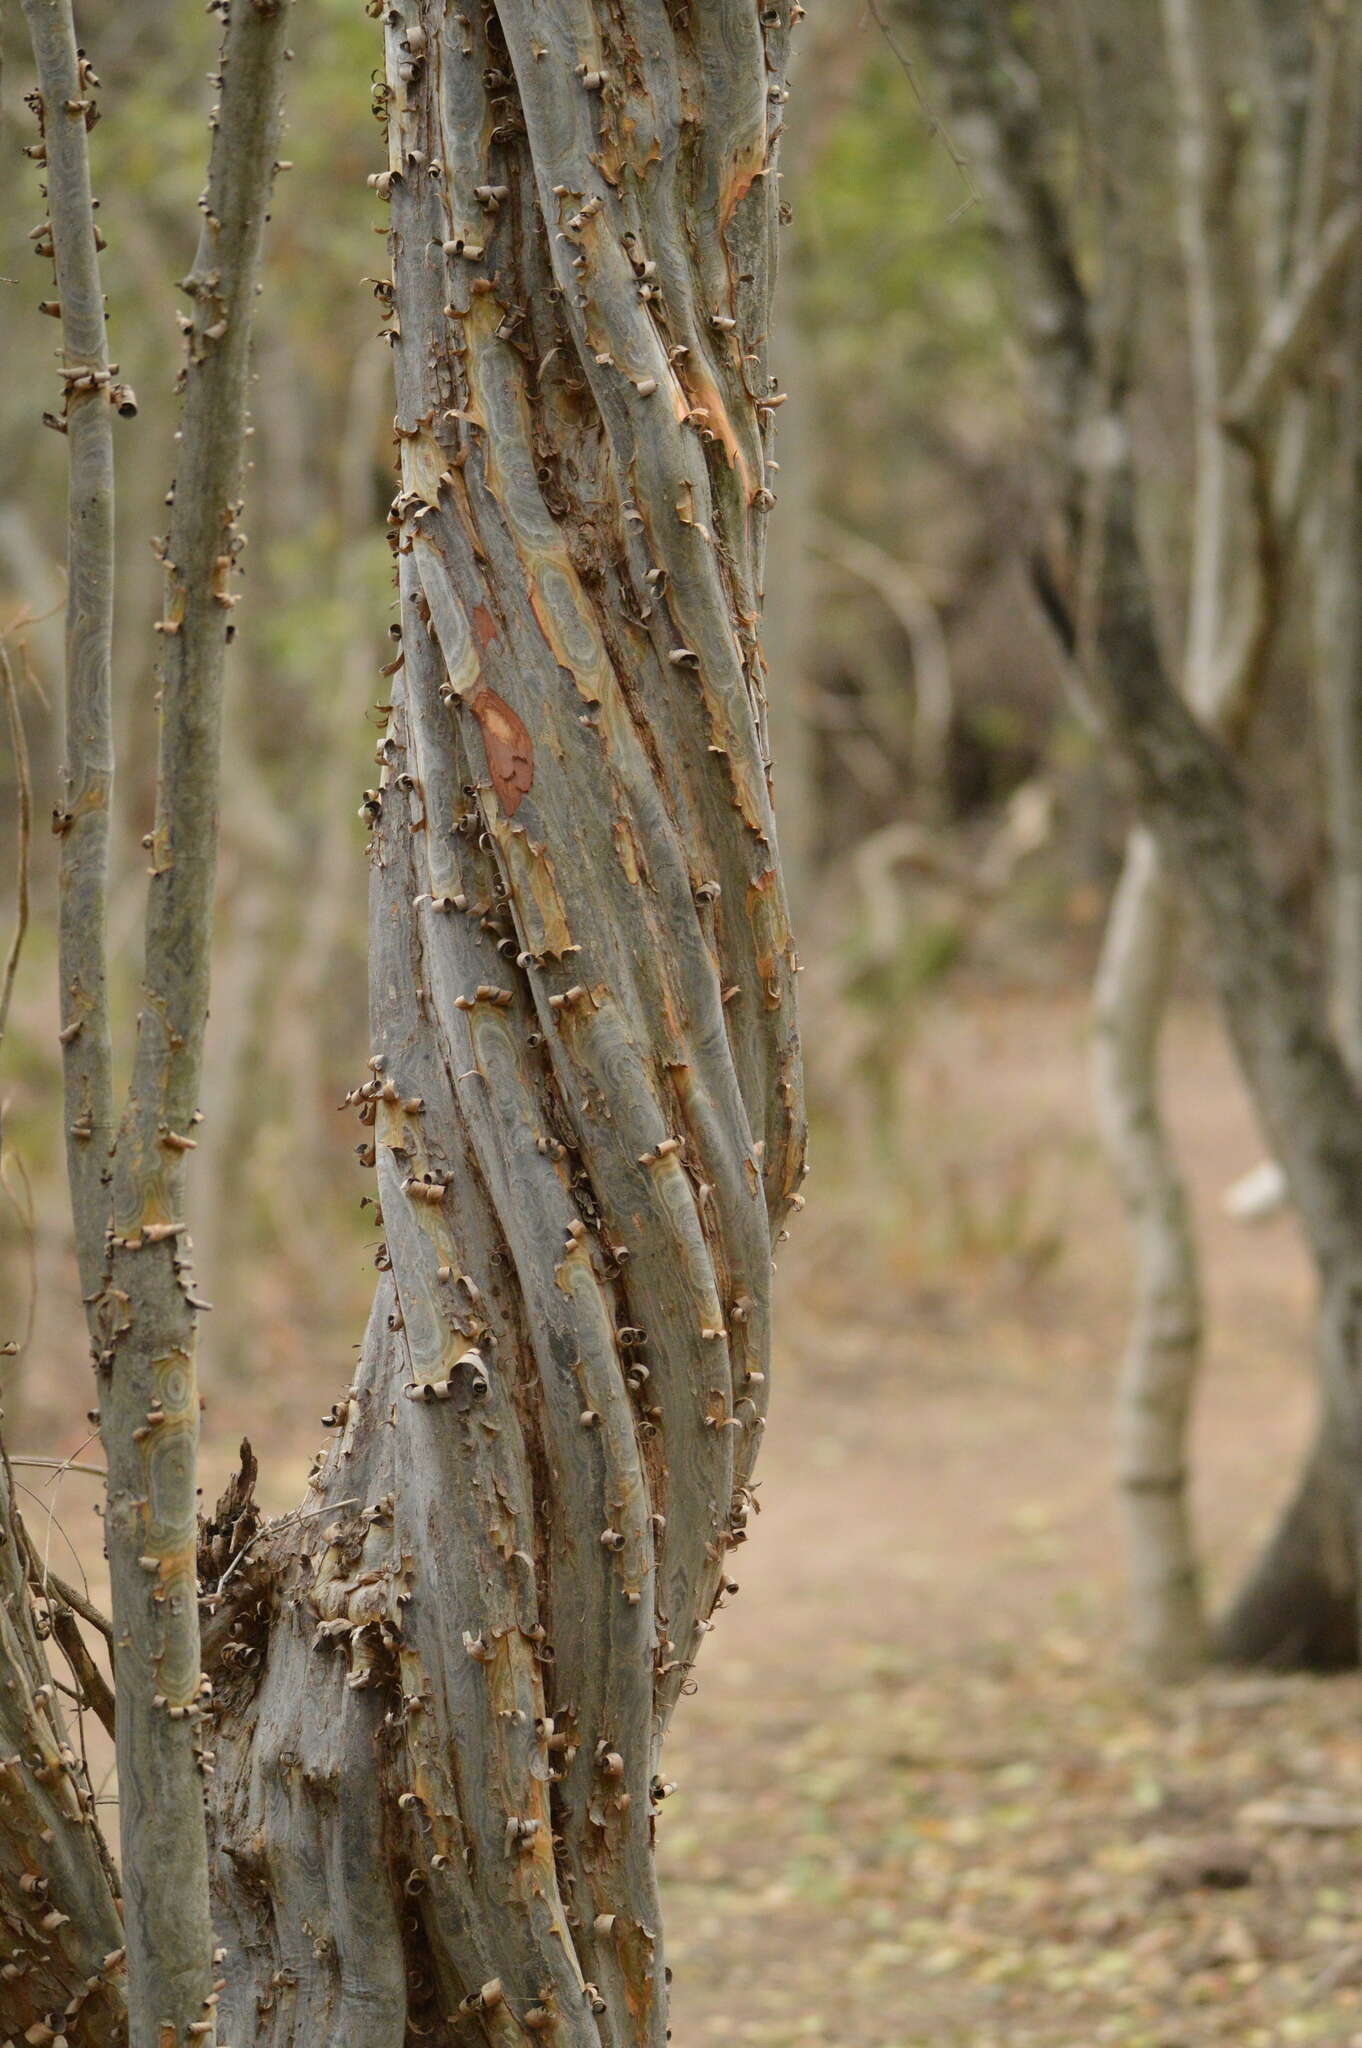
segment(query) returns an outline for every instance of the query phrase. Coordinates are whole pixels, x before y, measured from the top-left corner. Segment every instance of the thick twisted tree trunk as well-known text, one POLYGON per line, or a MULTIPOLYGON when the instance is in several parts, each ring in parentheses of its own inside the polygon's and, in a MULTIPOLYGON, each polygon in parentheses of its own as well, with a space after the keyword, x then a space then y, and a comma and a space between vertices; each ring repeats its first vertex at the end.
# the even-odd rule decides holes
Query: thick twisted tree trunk
POLYGON ((371 1136, 384 1228, 380 1281, 360 1364, 299 1516, 257 1535, 244 1481, 207 1535, 207 1658, 216 1686, 215 1866, 226 2042, 396 2048, 407 2038, 637 2048, 664 2040, 667 2004, 652 1849, 661 1738, 742 1539, 767 1387, 770 1253, 802 1169, 792 971, 764 757, 759 608, 773 393, 765 366, 787 7, 504 3, 477 15, 410 3, 386 12, 391 284, 402 488, 391 513, 402 617, 372 819, 372 1069, 352 1098, 371 1136))

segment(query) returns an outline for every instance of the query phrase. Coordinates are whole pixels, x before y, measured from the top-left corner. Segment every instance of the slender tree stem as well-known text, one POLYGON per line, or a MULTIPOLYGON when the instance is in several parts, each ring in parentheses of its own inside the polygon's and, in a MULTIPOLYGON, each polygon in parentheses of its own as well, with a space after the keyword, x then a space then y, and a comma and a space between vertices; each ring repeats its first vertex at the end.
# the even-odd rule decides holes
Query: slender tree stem
POLYGON ((1157 1054, 1169 984, 1177 960, 1178 896, 1150 833, 1137 827, 1128 840, 1125 862, 1110 912, 1093 993, 1094 1092, 1102 1130, 1129 1216, 1135 1244, 1135 1305, 1116 1409, 1118 1468, 1127 1523, 1133 1651, 1143 1667, 1163 1679, 1184 1677, 1204 1660, 1206 1636, 1186 1478, 1186 1430, 1201 1351, 1202 1321, 1197 1249, 1184 1182, 1162 1116, 1157 1054))
POLYGON ((1195 450, 1192 557, 1183 687, 1198 699, 1209 689, 1220 645, 1232 503, 1229 446, 1222 418, 1227 313, 1220 281, 1224 266, 1224 193, 1217 188, 1219 97, 1206 23, 1198 0, 1163 0, 1165 40, 1174 89, 1178 167, 1177 211, 1184 270, 1189 335, 1195 450))
POLYGON ((230 0, 200 245, 184 287, 191 301, 178 469, 167 546, 156 824, 152 842, 143 993, 132 1081, 116 1144, 109 1285, 102 1301, 102 1423, 109 1473, 107 1531, 115 1629, 119 1783, 128 1929, 132 2048, 171 2048, 212 2040, 215 2014, 201 1764, 202 1696, 196 1578, 197 1318, 184 1231, 186 1163, 196 1114, 208 996, 219 795, 223 658, 233 607, 247 398, 249 336, 266 212, 275 169, 287 9, 281 0, 230 0))
MULTIPOLYGON (((1357 584, 1362 557, 1362 243, 1355 232, 1347 240, 1333 375, 1325 381, 1326 444, 1319 520, 1307 555, 1314 579, 1315 661, 1331 864, 1331 993, 1336 1031, 1354 1079, 1362 1082, 1362 601, 1357 584)), ((1340 116, 1345 190, 1362 142, 1362 26, 1352 10, 1341 33, 1340 68, 1346 82, 1340 116)), ((1360 212, 1356 199, 1343 199, 1336 211, 1360 212)))
POLYGON ((32 823, 32 782, 24 722, 13 668, 4 639, 0 635, 0 689, 4 697, 11 741, 18 800, 16 863, 16 922, 0 983, 0 1044, 4 1040, 18 967, 28 929, 30 900, 30 866, 32 823))
POLYGON ((114 772, 110 673, 114 598, 114 487, 112 431, 114 403, 131 404, 130 396, 115 386, 110 369, 87 144, 96 78, 77 48, 69 0, 23 0, 37 67, 42 151, 45 155, 49 224, 62 336, 63 425, 69 448, 64 793, 54 821, 60 837, 59 979, 67 1158, 82 1293, 92 1298, 102 1285, 108 1208, 107 1178, 114 1119, 105 937, 111 792, 114 772))

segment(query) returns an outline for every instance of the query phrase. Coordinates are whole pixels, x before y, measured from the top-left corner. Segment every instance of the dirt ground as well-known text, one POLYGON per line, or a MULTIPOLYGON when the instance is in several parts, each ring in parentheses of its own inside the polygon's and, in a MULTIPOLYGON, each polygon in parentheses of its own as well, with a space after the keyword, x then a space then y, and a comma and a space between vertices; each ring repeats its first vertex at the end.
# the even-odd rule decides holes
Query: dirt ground
MULTIPOLYGON (((661 1824, 680 2048, 815 2041, 875 2048, 1190 2048, 1362 2043, 1362 1684, 1219 1677, 1162 1697, 1142 1690, 1123 1667, 1121 1561, 1107 1441, 1112 1362, 1119 1352, 1128 1279, 1121 1222, 1091 1130, 1080 1007, 1048 998, 996 996, 931 1016, 906 1066, 904 1181, 867 1205, 847 1157, 833 1159, 825 1201, 816 1158, 807 1211, 786 1254, 781 1370, 761 1469, 763 1514, 739 1559, 742 1594, 709 1642, 668 1759, 680 1787, 661 1824)), ((1210 1359, 1197 1425, 1198 1511, 1213 1588, 1222 1593, 1271 1522, 1309 1423, 1309 1276, 1288 1218, 1251 1228, 1223 1219, 1219 1196, 1262 1156, 1212 1018, 1191 1006, 1178 1014, 1169 1047, 1176 1129, 1189 1154, 1210 1260, 1210 1359)))
MULTIPOLYGON (((950 990, 932 1000, 903 1062, 897 1166, 882 1142, 885 1108, 824 1110, 805 1213, 783 1258, 780 1352, 753 1536, 734 1564, 742 1589, 708 1642, 666 1761, 678 1788, 660 1818, 677 2048, 821 2042, 844 2048, 1272 2048, 1299 2041, 1362 2048, 1362 1681, 1297 1682, 1218 1676, 1169 1695, 1143 1691, 1123 1668, 1121 1558, 1107 1434, 1111 1383, 1122 1340, 1129 1272, 1121 1218, 1092 1132, 1081 1002, 1067 996, 950 990)), ((1173 1104, 1209 1252, 1210 1357, 1196 1429, 1197 1507, 1211 1585, 1221 1596, 1272 1522, 1310 1423, 1309 1274, 1289 1218, 1250 1228, 1224 1219, 1220 1196, 1261 1154, 1213 1018, 1187 1003, 1169 1033, 1173 1104)), ((314 1334, 282 1289, 267 1357, 238 1401, 209 1386, 204 1482, 211 1491, 233 1461, 243 1411, 253 1415, 273 1506, 296 1502, 323 1408, 349 1372, 343 1344, 314 1334)), ((29 1439, 70 1454, 57 1419, 73 1409, 54 1379, 31 1389, 29 1439)), ((61 1480, 63 1523, 93 1531, 88 1480, 61 1480)), ((348 1336, 361 1321, 368 1260, 357 1254, 348 1336)))

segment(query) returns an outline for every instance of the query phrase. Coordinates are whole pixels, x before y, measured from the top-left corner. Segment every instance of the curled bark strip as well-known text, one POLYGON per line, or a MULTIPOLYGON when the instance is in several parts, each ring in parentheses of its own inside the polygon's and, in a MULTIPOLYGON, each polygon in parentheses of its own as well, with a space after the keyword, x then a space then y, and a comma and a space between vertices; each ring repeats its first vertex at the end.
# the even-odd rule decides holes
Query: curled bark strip
POLYGON ((659 1744, 742 1539, 768 1381, 770 1257, 803 1167, 793 951, 775 859, 757 626, 774 392, 765 366, 787 11, 726 0, 676 16, 653 4, 500 6, 475 17, 411 0, 386 12, 388 158, 400 490, 392 511, 403 637, 373 803, 372 1071, 354 1097, 371 1128, 384 1226, 383 1273, 358 1372, 317 1470, 304 1533, 258 1543, 218 1649, 216 1884, 228 1945, 223 2031, 281 2048, 313 2040, 398 2048, 409 2026, 434 2039, 585 2048, 660 2048, 666 2029, 665 1971, 652 1850, 659 1744))

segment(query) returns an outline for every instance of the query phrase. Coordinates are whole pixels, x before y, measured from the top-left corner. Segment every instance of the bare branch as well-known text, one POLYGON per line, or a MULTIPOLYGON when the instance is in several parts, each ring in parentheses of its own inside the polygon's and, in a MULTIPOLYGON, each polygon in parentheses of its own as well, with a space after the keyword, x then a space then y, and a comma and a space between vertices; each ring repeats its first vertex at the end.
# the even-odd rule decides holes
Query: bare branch
POLYGON ((1227 315, 1222 280, 1226 257, 1224 208, 1216 181, 1218 85, 1200 0, 1163 0, 1166 45, 1174 87, 1178 164, 1177 213, 1184 268, 1190 349, 1195 450, 1190 589, 1182 687, 1197 699, 1205 694, 1215 671, 1221 637, 1233 497, 1228 445, 1221 417, 1227 315))
POLYGON ((915 66, 896 38, 878 0, 866 0, 867 9, 895 61, 907 80, 927 127, 928 135, 938 139, 959 176, 965 192, 965 198, 953 218, 979 202, 980 195, 975 185, 969 161, 958 149, 948 128, 931 106, 923 89, 915 66))
MULTIPOLYGON (((64 1583, 37 1554, 26 1529, 21 1530, 28 1581, 34 1592, 46 1603, 49 1626, 73 1673, 82 1702, 89 1705, 111 1736, 115 1730, 115 1705, 113 1693, 89 1650, 77 1624, 77 1615, 85 1619, 112 1646, 112 1624, 82 1595, 64 1583)), ((24 1462, 11 1458, 11 1465, 24 1462)))
POLYGON ((90 1298, 102 1284, 107 1213, 106 1177, 114 1124, 106 949, 108 847, 114 763, 110 677, 114 590, 113 410, 133 403, 130 394, 116 386, 108 356, 87 144, 96 78, 77 48, 69 0, 23 0, 39 76, 37 100, 62 338, 64 411, 51 419, 67 436, 69 459, 64 798, 55 822, 60 836, 59 970, 68 1170, 82 1292, 90 1298))
POLYGON ((1319 341, 1323 325, 1347 271, 1350 253, 1362 224, 1362 201, 1347 199, 1329 214, 1312 249, 1291 278, 1286 292, 1268 316, 1222 409, 1226 427, 1245 439, 1260 431, 1268 412, 1288 381, 1300 371, 1319 341))
POLYGON ((954 697, 949 650, 937 610, 911 569, 874 543, 822 519, 817 552, 875 591, 892 614, 908 642, 912 657, 914 697, 912 733, 913 766, 919 794, 926 805, 940 810, 945 794, 954 697))
POLYGON ((49 1564, 41 1567, 41 1589, 44 1593, 51 1592, 57 1599, 90 1625, 112 1646, 113 1626, 111 1621, 82 1593, 53 1571, 49 1564))
POLYGON ((27 742, 16 682, 4 637, 0 634, 0 687, 3 691, 10 733, 18 798, 16 865, 16 923, 0 986, 0 1042, 3 1044, 17 971, 28 927, 32 814, 32 787, 27 742))

